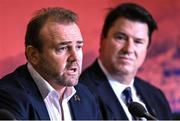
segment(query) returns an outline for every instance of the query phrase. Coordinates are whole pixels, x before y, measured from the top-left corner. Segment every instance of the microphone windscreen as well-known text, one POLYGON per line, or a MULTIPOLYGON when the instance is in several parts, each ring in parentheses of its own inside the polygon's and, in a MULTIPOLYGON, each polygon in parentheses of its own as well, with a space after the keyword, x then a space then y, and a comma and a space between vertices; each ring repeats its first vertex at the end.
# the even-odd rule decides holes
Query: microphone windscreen
POLYGON ((7 110, 5 109, 0 109, 0 120, 15 120, 15 118, 13 114, 7 110))
POLYGON ((133 102, 129 104, 128 109, 131 114, 138 117, 143 117, 144 115, 147 111, 146 110, 140 103, 136 102, 133 102))

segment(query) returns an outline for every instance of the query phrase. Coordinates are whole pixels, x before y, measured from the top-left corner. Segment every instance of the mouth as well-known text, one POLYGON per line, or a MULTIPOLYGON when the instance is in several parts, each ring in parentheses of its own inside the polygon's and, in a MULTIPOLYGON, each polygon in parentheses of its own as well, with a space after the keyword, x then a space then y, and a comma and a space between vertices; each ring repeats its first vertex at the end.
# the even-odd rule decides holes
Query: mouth
POLYGON ((133 58, 128 57, 124 56, 120 56, 117 58, 124 60, 134 61, 133 60, 133 58))
POLYGON ((118 59, 120 62, 127 63, 131 63, 135 60, 134 59, 126 56, 119 56, 118 59))
POLYGON ((72 68, 68 68, 67 71, 68 75, 77 75, 78 73, 78 68, 76 67, 70 67, 72 68))

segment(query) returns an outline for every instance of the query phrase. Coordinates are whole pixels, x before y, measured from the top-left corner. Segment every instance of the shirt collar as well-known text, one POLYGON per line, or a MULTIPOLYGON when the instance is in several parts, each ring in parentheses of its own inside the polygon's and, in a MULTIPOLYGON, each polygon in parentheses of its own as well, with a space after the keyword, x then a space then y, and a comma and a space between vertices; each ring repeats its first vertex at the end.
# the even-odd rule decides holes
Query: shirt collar
POLYGON ((118 90, 119 93, 123 93, 121 92, 127 87, 135 88, 133 87, 134 81, 134 80, 133 78, 129 85, 127 85, 123 84, 118 81, 113 79, 111 75, 106 69, 103 65, 101 61, 100 60, 99 58, 98 60, 98 64, 99 62, 100 67, 106 76, 109 82, 113 89, 114 90, 118 90), (120 87, 122 88, 119 88, 120 87))
MULTIPOLYGON (((27 66, 30 73, 33 79, 38 87, 38 90, 39 88, 41 94, 44 100, 48 95, 55 96, 59 99, 60 99, 58 92, 41 76, 33 67, 30 63, 29 63, 28 62, 27 66)), ((74 87, 67 87, 65 91, 64 96, 63 98, 68 100, 69 101, 72 96, 76 93, 76 91, 74 87)))

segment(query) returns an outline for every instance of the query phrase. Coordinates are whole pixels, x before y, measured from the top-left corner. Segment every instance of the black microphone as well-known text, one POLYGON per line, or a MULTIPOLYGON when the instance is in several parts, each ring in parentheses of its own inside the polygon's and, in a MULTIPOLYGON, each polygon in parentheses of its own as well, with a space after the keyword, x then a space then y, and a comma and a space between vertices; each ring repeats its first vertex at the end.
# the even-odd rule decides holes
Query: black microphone
POLYGON ((130 113, 134 116, 139 117, 143 117, 147 119, 148 120, 156 120, 157 121, 157 119, 146 111, 147 110, 143 107, 144 106, 137 102, 133 102, 129 104, 128 109, 130 113))
POLYGON ((16 120, 13 114, 7 110, 5 109, 0 109, 0 120, 16 120))

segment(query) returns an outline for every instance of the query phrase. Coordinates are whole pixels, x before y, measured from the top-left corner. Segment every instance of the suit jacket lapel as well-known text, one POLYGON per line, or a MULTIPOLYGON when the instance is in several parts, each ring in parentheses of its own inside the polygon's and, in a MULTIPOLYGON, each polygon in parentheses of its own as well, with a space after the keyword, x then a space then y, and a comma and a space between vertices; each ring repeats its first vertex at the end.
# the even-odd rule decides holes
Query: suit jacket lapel
MULTIPOLYGON (((86 119, 90 120, 95 118, 92 113, 92 111, 93 107, 91 107, 91 103, 89 103, 85 96, 89 96, 88 95, 80 95, 78 92, 78 90, 75 91, 77 91, 75 95, 70 99, 69 104, 71 112, 72 120, 88 120, 86 119), (82 96, 82 98, 80 97, 82 96)), ((94 112, 94 114, 96 113, 98 112, 94 112)))
POLYGON ((152 105, 153 101, 152 102, 153 98, 152 98, 150 94, 149 96, 149 93, 146 87, 143 87, 145 86, 141 84, 141 80, 140 80, 137 78, 135 78, 135 80, 134 84, 136 89, 138 93, 139 96, 140 94, 140 97, 142 100, 146 105, 146 107, 149 113, 155 116, 156 116, 156 111, 154 107, 153 109, 153 103, 152 105))
POLYGON ((80 95, 75 94, 70 100, 69 102, 71 113, 72 119, 75 120, 76 120, 80 117, 82 117, 80 116, 84 114, 83 113, 81 109, 83 109, 78 107, 82 107, 81 100, 79 96, 80 95))
POLYGON ((36 98, 32 97, 34 98, 31 97, 30 98, 33 103, 32 103, 34 108, 35 108, 40 119, 41 120, 50 120, 49 114, 48 113, 44 102, 42 102, 42 99, 38 99, 38 97, 36 98))
MULTIPOLYGON (((35 108, 39 117, 42 120, 46 120, 44 119, 48 120, 50 119, 48 113, 47 109, 46 108, 45 103, 44 103, 41 95, 39 90, 31 76, 27 68, 27 65, 26 65, 21 68, 23 68, 22 70, 23 74, 21 75, 24 75, 24 78, 20 79, 22 84, 23 86, 24 84, 24 89, 26 89, 29 99, 33 106, 33 108, 35 108)), ((35 111, 34 109, 33 111, 35 111)))
POLYGON ((114 117, 111 118, 116 119, 123 119, 123 120, 127 119, 127 117, 121 105, 112 89, 108 81, 108 80, 101 69, 97 61, 97 59, 93 65, 93 68, 95 72, 98 76, 94 76, 98 78, 96 79, 95 79, 98 86, 97 85, 97 90, 99 93, 99 95, 100 97, 108 108, 110 112, 111 112, 114 117))
POLYGON ((110 86, 111 85, 107 82, 109 81, 107 81, 105 82, 98 87, 99 95, 101 99, 102 99, 106 106, 109 110, 113 116, 112 118, 115 119, 119 119, 117 120, 123 119, 123 120, 127 119, 127 117, 122 107, 115 94, 110 86))

